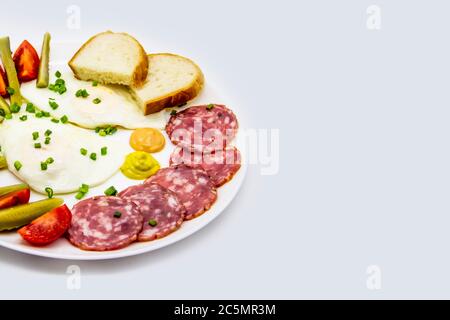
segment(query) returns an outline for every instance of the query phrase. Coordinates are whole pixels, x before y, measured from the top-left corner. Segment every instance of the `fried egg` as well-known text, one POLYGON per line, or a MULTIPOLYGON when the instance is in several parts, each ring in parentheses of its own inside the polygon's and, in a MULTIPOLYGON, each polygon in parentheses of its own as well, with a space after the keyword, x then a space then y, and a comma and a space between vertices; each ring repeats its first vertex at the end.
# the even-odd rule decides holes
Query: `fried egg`
POLYGON ((37 118, 32 113, 15 114, 12 120, 5 120, 0 125, 0 144, 3 153, 7 160, 8 167, 11 172, 37 192, 45 194, 45 189, 50 186, 56 194, 63 194, 77 191, 82 184, 93 186, 99 185, 107 180, 119 170, 125 156, 131 150, 119 140, 118 134, 111 136, 101 137, 92 130, 83 129, 70 124, 54 123, 48 118, 37 118), (26 114, 28 119, 24 122, 18 118, 26 114))
POLYGON ((50 83, 54 84, 58 77, 55 75, 57 71, 61 73, 59 78, 64 80, 67 91, 62 94, 52 91, 47 88, 36 88, 35 81, 22 84, 21 91, 23 96, 42 110, 49 112, 55 117, 59 118, 63 116, 67 116, 70 122, 79 126, 92 129, 97 127, 112 126, 120 126, 124 128, 133 129, 145 127, 150 127, 163 129, 170 115, 170 111, 164 110, 158 113, 145 116, 142 111, 133 99, 127 88, 122 86, 106 85, 96 84, 76 79, 68 67, 52 67, 50 71, 50 83), (85 90, 86 94, 77 96, 78 90, 85 90), (53 108, 49 105, 52 104, 53 108))

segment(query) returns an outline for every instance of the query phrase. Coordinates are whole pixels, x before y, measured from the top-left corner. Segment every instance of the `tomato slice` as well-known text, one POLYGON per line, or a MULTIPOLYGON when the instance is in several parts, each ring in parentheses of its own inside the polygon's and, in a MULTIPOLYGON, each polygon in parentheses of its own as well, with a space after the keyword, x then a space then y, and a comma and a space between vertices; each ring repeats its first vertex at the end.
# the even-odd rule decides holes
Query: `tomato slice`
POLYGON ((31 81, 36 79, 38 75, 40 59, 36 51, 32 45, 25 39, 16 51, 13 56, 13 60, 17 71, 18 78, 20 82, 24 82, 31 81))
POLYGON ((29 202, 30 196, 30 190, 28 189, 25 189, 17 191, 5 195, 1 197, 0 198, 0 209, 3 209, 15 206, 21 204, 25 204, 29 202))
POLYGON ((37 246, 43 246, 49 244, 62 236, 70 226, 72 215, 66 204, 52 210, 31 222, 30 224, 19 229, 18 232, 22 237, 25 240, 31 244, 37 246))
POLYGON ((8 95, 7 90, 8 83, 6 74, 4 70, 0 64, 0 96, 5 97, 9 96, 8 95))

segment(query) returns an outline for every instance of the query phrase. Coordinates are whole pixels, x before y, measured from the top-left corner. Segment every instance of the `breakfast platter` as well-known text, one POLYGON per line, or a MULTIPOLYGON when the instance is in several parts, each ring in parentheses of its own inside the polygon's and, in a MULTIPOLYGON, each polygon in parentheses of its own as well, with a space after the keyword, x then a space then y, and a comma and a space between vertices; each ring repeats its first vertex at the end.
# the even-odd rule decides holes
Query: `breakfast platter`
POLYGON ((177 54, 147 52, 139 41, 127 34, 107 32, 92 36, 83 44, 60 44, 45 33, 39 53, 34 46, 25 40, 14 52, 8 37, 0 38, 0 198, 0 246, 28 254, 58 259, 87 260, 115 259, 149 252, 176 243, 201 229, 223 212, 237 194, 246 174, 245 150, 236 138, 243 121, 239 108, 229 100, 197 62, 177 54))

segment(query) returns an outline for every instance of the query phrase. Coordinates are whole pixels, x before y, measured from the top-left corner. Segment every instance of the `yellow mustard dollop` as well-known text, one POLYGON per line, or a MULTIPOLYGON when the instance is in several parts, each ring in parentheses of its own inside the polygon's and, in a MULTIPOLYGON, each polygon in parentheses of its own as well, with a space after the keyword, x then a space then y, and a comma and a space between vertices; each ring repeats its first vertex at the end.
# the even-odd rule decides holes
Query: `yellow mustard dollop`
POLYGON ((160 169, 160 165, 156 159, 151 155, 145 152, 139 151, 131 153, 127 156, 121 168, 121 172, 127 177, 131 179, 138 180, 143 180, 153 175, 160 169))

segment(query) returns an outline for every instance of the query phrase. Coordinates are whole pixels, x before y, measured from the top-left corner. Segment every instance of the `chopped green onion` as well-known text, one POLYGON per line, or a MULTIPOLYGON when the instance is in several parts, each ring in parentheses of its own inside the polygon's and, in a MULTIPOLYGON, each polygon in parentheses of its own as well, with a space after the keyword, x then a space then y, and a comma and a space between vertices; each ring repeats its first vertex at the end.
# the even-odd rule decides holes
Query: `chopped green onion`
POLYGON ((80 152, 83 156, 86 156, 88 152, 87 149, 82 148, 81 147, 80 152))
POLYGON ((28 119, 27 116, 28 115, 22 115, 19 119, 22 121, 26 121, 28 119))
POLYGON ((90 155, 90 159, 96 161, 97 159, 97 154, 95 153, 91 153, 90 155))
POLYGON ((155 227, 157 225, 157 221, 153 219, 151 220, 149 220, 148 223, 150 226, 155 227))
POLYGON ((171 116, 173 116, 177 114, 177 111, 176 110, 172 110, 170 113, 171 116))
POLYGON ((80 89, 76 92, 75 96, 78 97, 86 98, 90 95, 89 94, 86 89, 80 89))
POLYGON ((118 211, 116 211, 113 216, 116 218, 120 218, 122 215, 122 213, 118 211))
POLYGON ((46 145, 50 144, 51 140, 51 138, 50 137, 46 137, 44 142, 46 145))
POLYGON ((50 117, 50 113, 45 111, 42 111, 42 115, 45 117, 50 117))
POLYGON ((107 147, 103 147, 102 149, 101 147, 101 155, 103 156, 107 155, 107 147))
POLYGON ((81 200, 85 195, 85 193, 79 192, 78 192, 75 197, 76 199, 81 200))
POLYGON ((48 167, 48 164, 45 162, 41 162, 40 165, 42 171, 46 171, 48 167))
POLYGON ((7 93, 11 96, 15 94, 15 90, 13 88, 9 87, 6 88, 7 93))
POLYGON ((78 190, 78 192, 75 197, 75 198, 79 200, 83 198, 89 191, 89 186, 86 184, 82 184, 78 190))
POLYGON ((211 110, 216 106, 214 104, 210 104, 205 108, 209 111, 211 110))
POLYGON ((64 124, 68 122, 68 118, 65 114, 64 116, 60 118, 60 121, 64 124))
POLYGON ((117 132, 118 129, 115 127, 111 126, 107 126, 105 127, 97 127, 95 128, 95 132, 99 134, 101 136, 112 135, 117 132))
POLYGON ((58 78, 55 82, 54 84, 49 84, 48 89, 55 92, 60 94, 60 95, 64 94, 67 90, 66 86, 65 85, 65 81, 62 79, 58 78))
POLYGON ((35 117, 38 118, 42 118, 43 116, 43 112, 41 111, 39 111, 35 113, 35 117))
POLYGON ((61 72, 60 71, 56 71, 55 76, 58 78, 62 77, 61 76, 61 72))
POLYGON ((115 127, 111 127, 111 125, 108 129, 107 127, 107 134, 111 135, 117 132, 118 129, 115 127))
POLYGON ((97 82, 99 81, 93 81, 92 86, 97 87, 99 83, 97 82))
POLYGON ((13 103, 10 107, 11 113, 17 113, 19 112, 21 108, 17 103, 13 103))
POLYGON ((5 117, 5 119, 9 120, 12 119, 12 114, 6 114, 5 117))
POLYGON ((97 98, 93 100, 94 105, 95 104, 97 104, 101 103, 101 99, 97 98))
POLYGON ((45 131, 45 136, 47 136, 47 137, 51 135, 52 133, 52 131, 48 129, 48 130, 45 131))
POLYGON ((15 169, 18 171, 20 171, 20 170, 22 167, 22 165, 20 161, 15 161, 14 164, 15 169))
POLYGON ((59 107, 58 103, 54 102, 56 101, 51 101, 50 99, 49 104, 49 106, 54 110, 55 110, 59 107))
POLYGON ((32 134, 33 140, 37 140, 39 137, 39 132, 33 132, 32 134))
POLYGON ((54 192, 52 188, 48 187, 44 189, 46 190, 45 191, 47 194, 48 198, 53 198, 54 192))
POLYGON ((30 113, 35 113, 35 107, 32 103, 28 103, 26 107, 26 111, 30 113))
POLYGON ((42 147, 41 144, 42 143, 35 143, 34 146, 34 148, 39 149, 42 147))
POLYGON ((58 123, 61 121, 59 120, 54 118, 50 120, 54 123, 58 123))
POLYGON ((54 159, 51 157, 49 157, 46 161, 47 164, 51 164, 54 163, 54 159))
POLYGON ((78 191, 79 192, 83 193, 85 194, 89 192, 89 185, 85 184, 82 184, 78 191))
POLYGON ((104 191, 104 194, 107 196, 113 196, 117 195, 118 191, 116 190, 114 186, 112 186, 110 187, 104 191))

